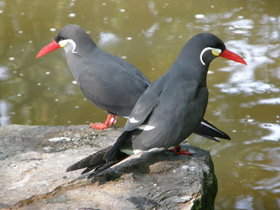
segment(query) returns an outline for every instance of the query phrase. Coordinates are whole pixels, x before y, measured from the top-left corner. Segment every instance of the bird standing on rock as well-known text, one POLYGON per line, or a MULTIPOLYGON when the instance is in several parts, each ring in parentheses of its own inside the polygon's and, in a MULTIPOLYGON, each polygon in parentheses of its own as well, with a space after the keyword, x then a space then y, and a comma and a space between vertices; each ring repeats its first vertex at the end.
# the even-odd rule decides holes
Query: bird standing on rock
MULTIPOLYGON (((185 45, 179 54, 176 60, 169 70, 161 77, 148 87, 139 99, 133 109, 121 134, 113 146, 101 150, 93 155, 89 156, 69 167, 67 171, 78 170, 76 169, 86 168, 82 173, 95 169, 90 177, 99 173, 124 159, 130 155, 136 154, 143 151, 147 151, 157 149, 168 149, 173 146, 177 146, 191 134, 198 127, 202 120, 208 103, 208 91, 206 81, 207 71, 212 60, 217 57, 223 57, 246 65, 246 62, 239 56, 227 50, 224 44, 219 38, 212 34, 208 33, 201 33, 190 39, 185 45)), ((180 151, 178 146, 176 154, 181 154, 192 155, 187 151, 180 151)))
MULTIPOLYGON (((44 47, 37 55, 38 58, 58 48, 64 48, 68 65, 77 83, 84 94, 88 99, 102 109, 107 111, 109 113, 106 122, 97 124, 91 123, 92 128, 99 129, 103 129, 107 128, 115 123, 115 115, 126 117, 130 115, 132 109, 141 95, 150 84, 150 81, 145 77, 143 73, 134 66, 126 61, 108 53, 99 48, 85 31, 79 25, 70 24, 61 29, 56 36, 54 41, 44 47)), ((199 125, 194 132, 205 137, 215 140, 218 138, 231 139, 228 135, 218 129, 205 120, 203 120, 199 125)))
POLYGON ((149 80, 134 66, 124 60, 110 54, 104 51, 97 46, 90 37, 80 26, 71 24, 66 26, 58 32, 53 42, 45 46, 37 55, 38 58, 58 48, 64 48, 68 65, 78 85, 86 97, 100 108, 109 112, 108 117, 105 123, 93 124, 92 122, 91 126, 96 129, 103 129, 113 125, 115 122, 115 115, 124 116, 129 116, 133 107, 138 99, 144 91, 150 84, 149 80))

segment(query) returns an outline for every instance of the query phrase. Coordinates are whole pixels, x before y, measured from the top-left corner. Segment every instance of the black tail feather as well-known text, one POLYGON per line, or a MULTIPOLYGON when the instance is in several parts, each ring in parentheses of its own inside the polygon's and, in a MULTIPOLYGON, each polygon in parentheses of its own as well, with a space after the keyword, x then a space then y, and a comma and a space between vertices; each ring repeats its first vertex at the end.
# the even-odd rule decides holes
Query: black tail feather
POLYGON ((119 162, 128 157, 128 155, 118 150, 118 151, 114 153, 114 157, 109 161, 107 161, 105 160, 105 156, 107 153, 112 147, 108 147, 106 148, 101 150, 81 160, 67 168, 67 172, 76 170, 84 168, 86 168, 83 172, 82 170, 82 174, 84 174, 92 170, 94 170, 94 171, 89 177, 89 178, 101 172, 119 162))
POLYGON ((219 141, 217 138, 220 138, 228 140, 232 139, 230 137, 230 136, 225 133, 217 128, 213 125, 207 121, 206 120, 202 120, 201 124, 199 126, 194 132, 195 133, 202 136, 210 139, 216 141, 220 142, 219 141))
POLYGON ((121 145, 122 145, 125 140, 128 133, 129 132, 122 132, 122 133, 118 138, 114 145, 109 149, 105 156, 105 159, 109 162, 110 162, 117 156, 121 154, 117 154, 121 151, 119 149, 121 145))
POLYGON ((96 175, 108 168, 109 168, 114 165, 121 161, 122 160, 124 160, 122 159, 120 160, 118 160, 112 161, 97 168, 96 168, 94 172, 89 175, 88 179, 91 178, 96 175))
POLYGON ((81 160, 67 168, 67 172, 76 170, 84 168, 88 168, 82 173, 85 173, 96 168, 97 167, 106 163, 106 162, 104 158, 105 154, 111 149, 111 147, 107 147, 107 148, 101 150, 81 160))
POLYGON ((81 172, 81 174, 84 174, 94 169, 95 169, 95 170, 101 166, 103 165, 99 165, 99 166, 88 167, 81 172))

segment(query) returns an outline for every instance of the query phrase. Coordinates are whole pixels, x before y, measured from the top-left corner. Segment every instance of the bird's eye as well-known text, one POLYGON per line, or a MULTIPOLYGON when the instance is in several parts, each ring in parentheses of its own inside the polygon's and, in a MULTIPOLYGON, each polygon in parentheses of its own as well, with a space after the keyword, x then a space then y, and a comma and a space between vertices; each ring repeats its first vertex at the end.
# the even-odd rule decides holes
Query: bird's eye
POLYGON ((60 36, 59 41, 65 40, 67 38, 63 37, 61 37, 60 36))
POLYGON ((61 41, 66 39, 66 38, 59 35, 58 35, 55 37, 55 41, 58 43, 61 41))

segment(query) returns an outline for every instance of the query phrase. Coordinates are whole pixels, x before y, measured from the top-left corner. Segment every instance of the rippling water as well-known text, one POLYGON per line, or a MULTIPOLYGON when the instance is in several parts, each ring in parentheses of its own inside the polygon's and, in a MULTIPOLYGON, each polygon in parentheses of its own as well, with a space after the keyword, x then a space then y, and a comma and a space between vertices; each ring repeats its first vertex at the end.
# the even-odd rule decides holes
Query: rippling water
MULTIPOLYGON (((92 121, 104 121, 106 114, 86 100, 75 83, 66 63, 63 50, 58 50, 36 60, 35 56, 42 47, 52 41, 57 32, 65 25, 71 23, 79 24, 89 32, 91 36, 101 48, 134 64, 152 81, 158 78, 171 66, 182 47, 190 37, 201 32, 212 32, 224 40, 228 49, 243 56, 249 65, 245 66, 222 59, 217 59, 211 64, 208 79, 208 85, 210 96, 206 118, 230 135, 233 140, 215 143, 194 135, 190 137, 190 143, 211 151, 219 184, 219 192, 216 199, 216 209, 280 209, 280 151, 279 147, 280 133, 280 26, 280 0, 237 1, 199 1, 169 0, 157 1, 147 0, 134 2, 117 0, 105 1, 77 1, 73 0, 41 1, 0 0, 0 21, 1 25, 0 36, 0 125, 4 126, 9 124, 50 125, 83 124, 92 121)), ((122 126, 125 121, 119 118, 118 125, 122 126)))

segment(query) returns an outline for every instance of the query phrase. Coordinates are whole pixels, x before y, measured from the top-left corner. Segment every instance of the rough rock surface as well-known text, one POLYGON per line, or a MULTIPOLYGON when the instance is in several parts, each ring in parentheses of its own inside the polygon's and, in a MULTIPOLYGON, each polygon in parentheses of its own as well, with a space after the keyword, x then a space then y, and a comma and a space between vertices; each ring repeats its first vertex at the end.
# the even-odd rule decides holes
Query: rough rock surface
POLYGON ((0 129, 0 209, 62 210, 67 209, 83 210, 104 209, 203 209, 210 210, 214 208, 214 202, 217 191, 217 183, 211 158, 208 152, 192 146, 187 146, 194 154, 193 156, 175 155, 168 151, 144 153, 140 155, 131 156, 114 167, 105 171, 95 178, 88 180, 86 175, 80 175, 81 171, 65 172, 68 166, 102 148, 113 144, 122 129, 109 129, 105 131, 92 130, 89 126, 60 126, 56 127, 46 126, 31 126, 11 125, 0 129))

